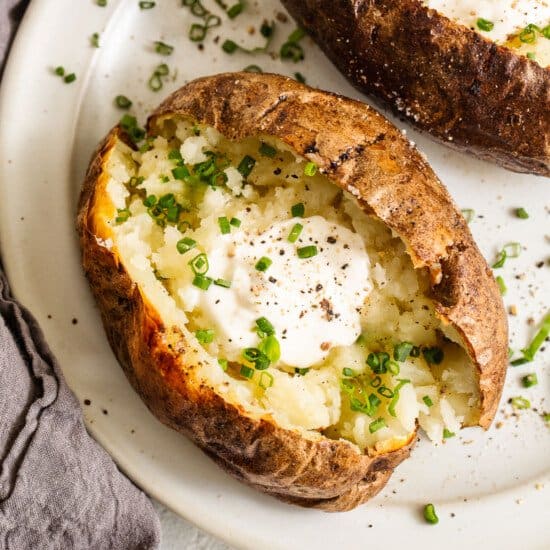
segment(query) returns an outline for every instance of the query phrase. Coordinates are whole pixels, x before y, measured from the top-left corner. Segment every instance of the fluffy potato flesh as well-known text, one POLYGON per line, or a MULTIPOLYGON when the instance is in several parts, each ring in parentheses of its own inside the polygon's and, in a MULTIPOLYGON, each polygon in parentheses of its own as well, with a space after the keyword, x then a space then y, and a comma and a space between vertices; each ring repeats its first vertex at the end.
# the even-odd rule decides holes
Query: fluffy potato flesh
POLYGON ((538 62, 541 66, 546 67, 550 65, 550 4, 545 0, 423 0, 425 5, 436 10, 447 17, 478 32, 484 36, 523 55, 527 55, 538 62))
POLYGON ((166 326, 177 326, 195 345, 195 376, 254 418, 269 418, 282 428, 299 431, 306 439, 344 439, 375 455, 407 445, 419 424, 434 442, 453 435, 461 426, 478 423, 480 404, 478 375, 456 332, 437 318, 430 298, 428 273, 414 268, 402 241, 374 217, 365 214, 354 197, 339 188, 280 141, 266 135, 232 143, 213 129, 177 119, 166 122, 160 135, 150 140, 148 151, 138 153, 120 141, 109 153, 105 174, 107 203, 101 206, 112 238, 101 244, 114 250, 147 301, 158 311, 166 326))

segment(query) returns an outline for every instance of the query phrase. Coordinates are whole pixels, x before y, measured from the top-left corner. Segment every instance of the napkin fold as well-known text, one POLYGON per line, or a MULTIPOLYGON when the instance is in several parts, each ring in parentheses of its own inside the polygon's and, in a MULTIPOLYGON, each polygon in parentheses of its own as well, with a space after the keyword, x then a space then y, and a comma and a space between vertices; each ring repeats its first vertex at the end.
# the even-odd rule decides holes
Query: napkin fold
MULTIPOLYGON (((0 548, 7 550, 50 549, 146 550, 157 548, 160 542, 160 523, 149 499, 119 471, 110 457, 88 434, 83 423, 80 405, 64 380, 60 369, 32 315, 13 298, 0 263, 0 548)), ((0 0, 0 77, 11 38, 28 2, 0 0)))

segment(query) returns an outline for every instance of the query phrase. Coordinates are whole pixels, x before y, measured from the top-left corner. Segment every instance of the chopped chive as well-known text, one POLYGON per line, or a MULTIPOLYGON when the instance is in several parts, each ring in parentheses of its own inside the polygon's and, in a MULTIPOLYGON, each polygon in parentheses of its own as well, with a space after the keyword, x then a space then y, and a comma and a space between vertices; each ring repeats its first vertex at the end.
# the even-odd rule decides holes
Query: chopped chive
POLYGON ((270 363, 270 360, 267 355, 257 348, 245 348, 242 353, 243 357, 248 361, 254 363, 255 368, 258 370, 264 370, 268 368, 270 363))
POLYGON ((153 1, 140 1, 139 4, 140 9, 144 10, 148 9, 152 9, 157 4, 153 1))
POLYGON ((118 214, 114 221, 117 223, 121 223, 127 221, 131 214, 129 210, 126 208, 124 209, 117 209, 118 214))
POLYGON ((61 77, 65 75, 65 71, 64 67, 60 66, 57 66, 54 71, 57 76, 61 76, 61 77))
POLYGON ((259 271, 264 272, 271 266, 272 262, 273 261, 269 258, 264 256, 265 257, 260 258, 256 264, 255 265, 255 269, 259 271))
POLYGON ((209 266, 207 255, 204 253, 200 253, 188 262, 194 274, 204 275, 208 272, 209 266))
POLYGON ((164 175, 160 175, 159 178, 159 179, 161 182, 162 183, 166 183, 170 181, 170 178, 168 176, 164 175))
POLYGON ((263 339, 259 345, 260 351, 269 359, 270 363, 276 363, 280 358, 280 345, 278 340, 274 335, 270 335, 263 339))
POLYGON ((300 83, 305 84, 306 82, 306 78, 299 72, 295 72, 294 75, 295 79, 300 83))
POLYGON ((386 387, 382 385, 377 389, 378 393, 384 397, 389 398, 391 398, 390 399, 394 397, 394 393, 391 389, 386 387))
POLYGON ((196 241, 190 238, 186 237, 183 238, 177 242, 176 246, 177 250, 180 254, 184 254, 195 247, 197 243, 196 242, 196 241))
POLYGON ((534 357, 539 349, 550 333, 550 313, 543 319, 541 327, 527 348, 522 349, 523 357, 515 360, 511 362, 512 366, 518 366, 533 361, 534 357))
POLYGON ((527 375, 526 375, 522 378, 522 382, 523 386, 527 388, 530 387, 534 386, 538 384, 538 379, 536 373, 532 373, 527 375))
POLYGON ((427 395, 426 394, 423 398, 422 397, 423 401, 426 405, 426 406, 431 407, 433 406, 433 402, 431 398, 427 395))
POLYGON ((472 209, 462 209, 461 212, 463 216, 468 224, 474 219, 475 215, 475 211, 472 209))
POLYGON ((295 368, 295 374, 300 374, 298 375, 304 376, 309 372, 310 368, 295 368))
POLYGON ((304 217, 305 209, 305 207, 303 203, 297 203, 291 207, 291 213, 293 217, 304 217))
POLYGON ((386 352, 378 352, 376 353, 369 353, 367 360, 367 364, 372 370, 374 374, 383 374, 387 372, 387 364, 390 358, 386 352))
POLYGON ((95 48, 99 48, 100 47, 99 40, 100 36, 99 33, 95 32, 90 36, 90 42, 91 46, 95 48))
POLYGON ((218 358, 218 363, 224 372, 228 370, 228 359, 218 358))
POLYGON ((303 247, 297 249, 297 254, 300 259, 308 259, 313 257, 317 255, 318 254, 318 250, 316 246, 314 245, 311 245, 303 247))
POLYGON ((550 425, 550 413, 544 413, 541 415, 543 420, 546 424, 550 425))
POLYGON ((453 432, 452 432, 446 428, 444 428, 443 433, 443 438, 446 439, 454 437, 456 434, 453 432))
POLYGON ((388 411, 391 416, 396 417, 397 415, 395 409, 400 396, 400 391, 402 387, 411 381, 407 379, 400 379, 396 385, 393 390, 393 397, 390 402, 388 406, 388 411))
POLYGON ((386 421, 382 418, 378 418, 378 419, 374 421, 369 424, 369 429, 370 433, 374 433, 383 428, 386 426, 386 421))
POLYGON ((101 7, 103 7, 107 6, 107 0, 96 0, 96 4, 101 7))
POLYGON ((536 54, 533 52, 527 52, 526 55, 527 58, 531 60, 535 60, 536 58, 536 54))
POLYGON ((292 243, 296 242, 303 229, 303 225, 298 223, 296 223, 292 228, 287 238, 288 241, 292 243))
POLYGON ((244 377, 248 379, 252 378, 254 374, 254 369, 249 367, 245 365, 241 365, 240 372, 240 374, 244 377))
POLYGON ((117 95, 115 99, 116 106, 122 109, 128 109, 132 106, 132 102, 130 99, 123 95, 117 95))
POLYGON ((390 359, 387 363, 387 370, 393 375, 398 375, 400 372, 400 367, 398 363, 390 359))
POLYGON ((541 33, 546 39, 550 39, 550 24, 548 25, 542 29, 541 33))
POLYGON ((237 169, 241 174, 244 178, 248 177, 255 165, 256 161, 252 156, 246 155, 240 162, 237 169))
POLYGON ((533 44, 536 40, 536 31, 541 32, 541 29, 537 26, 533 24, 528 24, 522 31, 519 35, 519 40, 524 43, 533 44))
POLYGON ((264 72, 263 71, 262 68, 257 65, 254 64, 246 66, 243 70, 243 72, 258 73, 260 74, 264 72))
POLYGON ((264 142, 261 142, 259 149, 259 153, 264 156, 271 158, 272 158, 276 155, 277 151, 275 148, 264 142))
POLYGON ((420 356, 420 347, 418 346, 413 346, 413 347, 410 353, 410 356, 415 358, 420 356))
POLYGON ((133 116, 128 114, 124 114, 121 118, 119 123, 122 128, 130 137, 136 143, 140 141, 144 138, 145 134, 145 130, 139 127, 138 127, 136 118, 133 116))
POLYGON ((229 234, 231 230, 230 221, 226 218, 228 217, 223 216, 218 218, 218 222, 221 234, 229 234))
POLYGON ((239 47, 238 44, 233 41, 233 40, 228 39, 223 42, 222 47, 222 48, 225 52, 229 54, 233 54, 239 47))
POLYGON ((527 219, 529 218, 529 214, 527 212, 523 207, 518 207, 515 212, 517 217, 521 219, 527 219))
POLYGON ((268 372, 262 371, 259 379, 258 384, 261 388, 265 390, 272 386, 273 386, 274 380, 273 376, 268 372))
POLYGON ((516 396, 518 397, 512 397, 510 401, 512 405, 515 409, 527 409, 531 407, 531 404, 529 400, 521 396, 516 396))
POLYGON ((67 83, 71 83, 75 81, 76 79, 76 74, 74 73, 70 73, 64 77, 64 82, 67 83))
POLYGON ((157 197, 154 195, 148 195, 143 201, 144 206, 149 207, 151 207, 155 205, 157 201, 157 197))
POLYGON ((200 329, 195 332, 195 335, 200 344, 205 344, 212 343, 214 339, 215 333, 213 329, 200 329))
POLYGON ((143 183, 144 179, 144 177, 140 176, 132 176, 128 182, 127 185, 131 188, 135 188, 143 183))
POLYGON ((436 513, 434 505, 430 503, 430 504, 425 505, 423 513, 425 519, 428 523, 433 524, 437 524, 439 521, 438 517, 436 513))
POLYGON ((214 284, 221 287, 226 288, 230 288, 231 286, 231 281, 226 280, 226 279, 219 278, 215 280, 214 279, 214 284))
POLYGON ((476 22, 477 27, 481 30, 488 32, 492 31, 494 27, 494 23, 493 22, 483 18, 478 18, 476 22))
POLYGON ((371 380, 370 385, 370 386, 376 389, 377 388, 381 386, 382 380, 380 376, 376 376, 371 380))
POLYGON ((343 368, 342 372, 344 376, 350 377, 354 377, 355 375, 355 373, 353 369, 349 368, 345 367, 347 368, 343 368))
POLYGON ((190 173, 188 168, 185 166, 178 166, 171 170, 173 176, 176 180, 180 180, 184 181, 190 177, 190 173))
POLYGON ((212 279, 201 274, 196 274, 192 282, 193 285, 205 291, 209 288, 212 282, 212 279))
POLYGON ((227 10, 227 14, 230 19, 233 19, 239 15, 243 10, 245 6, 244 2, 237 2, 239 3, 235 4, 227 10))
POLYGON ((495 279, 500 291, 501 295, 505 295, 507 291, 507 288, 503 278, 501 276, 497 276, 495 279))
POLYGON ((237 218, 233 217, 234 218, 231 218, 230 222, 229 222, 231 226, 236 227, 238 227, 237 228, 241 226, 241 220, 237 218))
POLYGON ((271 322, 266 318, 264 317, 260 317, 260 318, 256 320, 256 324, 259 330, 263 333, 268 336, 275 334, 275 329, 271 322))
POLYGON ((179 162, 183 162, 183 159, 181 153, 179 149, 173 149, 169 151, 168 155, 168 159, 172 160, 176 160, 179 162))
POLYGON ((395 360, 401 362, 405 361, 414 347, 412 343, 404 341, 394 346, 393 356, 395 360))
POLYGON ((428 348, 422 348, 422 352, 427 363, 430 364, 434 364, 438 365, 442 362, 444 357, 444 353, 442 349, 437 347, 432 347, 428 348))
POLYGON ((317 172, 318 168, 316 164, 313 162, 309 162, 305 165, 304 170, 304 175, 310 177, 314 176, 317 172))
POLYGON ((155 52, 165 56, 169 56, 173 53, 174 47, 161 41, 156 41, 154 42, 155 46, 155 52))

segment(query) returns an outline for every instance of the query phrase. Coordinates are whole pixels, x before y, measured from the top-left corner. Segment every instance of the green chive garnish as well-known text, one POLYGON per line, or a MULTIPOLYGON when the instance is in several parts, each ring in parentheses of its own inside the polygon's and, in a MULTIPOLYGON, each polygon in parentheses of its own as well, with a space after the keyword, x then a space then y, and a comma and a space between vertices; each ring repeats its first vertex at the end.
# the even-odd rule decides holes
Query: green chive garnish
POLYGON ((538 379, 536 373, 532 373, 527 375, 526 375, 522 378, 522 382, 523 386, 527 388, 530 387, 534 386, 538 384, 538 379))
POLYGON ((67 83, 71 83, 75 81, 76 80, 76 76, 75 73, 70 73, 64 77, 64 82, 67 83))
POLYGON ((475 215, 475 211, 472 209, 462 209, 461 212, 463 216, 468 224, 474 219, 475 215))
POLYGON ((183 159, 181 153, 179 149, 173 149, 169 151, 168 155, 168 159, 172 160, 176 160, 179 162, 183 162, 183 159))
POLYGON ((295 368, 295 374, 300 374, 298 375, 304 376, 309 372, 310 368, 295 368))
POLYGON ((497 261, 493 264, 492 268, 502 268, 507 258, 515 258, 519 256, 521 251, 521 245, 517 242, 512 242, 506 244, 503 248, 498 254, 497 261))
POLYGON ((212 343, 214 339, 215 334, 213 329, 200 329, 195 332, 195 335, 200 344, 205 344, 212 343))
POLYGON ((308 259, 313 257, 317 255, 318 253, 317 247, 314 245, 310 245, 308 246, 302 247, 297 249, 297 254, 300 259, 308 259))
POLYGON ((521 396, 517 396, 519 397, 513 397, 510 401, 512 405, 515 409, 527 409, 531 407, 531 404, 529 400, 521 396))
POLYGON ((211 278, 200 274, 196 274, 192 282, 193 285, 205 291, 209 288, 212 282, 213 282, 211 278))
POLYGON ((345 367, 347 368, 343 368, 342 372, 344 376, 350 377, 354 377, 355 375, 355 373, 353 369, 349 368, 345 367))
POLYGON ((295 79, 300 83, 305 84, 306 82, 306 78, 299 72, 295 72, 294 75, 295 79))
POLYGON ((243 70, 243 72, 260 73, 260 74, 264 72, 263 71, 262 68, 257 65, 254 64, 246 66, 243 70))
POLYGON ((144 10, 147 9, 152 9, 156 5, 154 1, 140 1, 139 4, 140 9, 144 10))
POLYGON ((426 521, 431 524, 437 524, 439 521, 438 517, 436 513, 434 505, 430 503, 430 504, 425 505, 423 514, 426 521))
POLYGON ((116 106, 122 109, 127 109, 131 107, 132 106, 132 102, 130 99, 123 95, 117 95, 115 99, 116 106))
POLYGON ((541 327, 527 348, 522 349, 523 357, 515 360, 511 362, 512 366, 518 366, 533 361, 535 355, 543 343, 550 333, 550 313, 543 319, 541 327))
POLYGON ((57 76, 64 76, 65 72, 65 71, 64 67, 60 66, 57 66, 54 71, 57 76))
POLYGON ((374 421, 369 424, 369 429, 370 433, 374 433, 387 425, 383 418, 378 418, 378 419, 374 421))
POLYGON ((231 226, 236 227, 238 227, 237 228, 241 226, 241 220, 237 218, 233 217, 234 218, 231 218, 230 222, 229 222, 231 226))
POLYGON ((255 165, 256 161, 255 159, 248 155, 246 155, 241 161, 238 166, 238 170, 245 179, 251 172, 255 165))
POLYGON ((244 377, 248 379, 252 378, 254 374, 254 369, 251 368, 245 365, 241 365, 240 372, 240 374, 244 377))
POLYGON ((393 390, 393 397, 390 402, 388 406, 388 411, 391 416, 395 417, 397 416, 395 408, 399 399, 401 387, 411 382, 407 379, 400 379, 398 383, 393 390))
POLYGON ((204 253, 200 253, 188 262, 194 274, 198 274, 203 275, 207 273, 209 266, 207 255, 204 253))
POLYGON ((265 390, 272 386, 273 386, 274 380, 273 376, 269 373, 264 371, 262 371, 259 379, 258 384, 261 388, 265 390))
POLYGON ((433 402, 431 398, 427 395, 426 395, 422 398, 423 400, 423 401, 428 407, 432 407, 433 406, 433 402))
POLYGON ((174 178, 174 179, 183 181, 189 178, 190 174, 189 169, 185 166, 178 166, 173 169, 172 170, 172 174, 174 178))
POLYGON ((409 342, 402 342, 394 346, 393 356, 396 361, 402 362, 406 360, 413 348, 413 344, 409 342))
POLYGON ((270 335, 263 339, 259 345, 260 351, 269 359, 270 363, 276 363, 280 358, 280 345, 278 340, 274 335, 270 335))
POLYGON ((268 336, 275 334, 275 329, 274 327, 268 319, 264 317, 262 317, 256 320, 256 324, 259 330, 264 334, 268 336))
POLYGON ((454 437, 456 434, 453 432, 452 432, 446 428, 444 428, 443 433, 443 438, 445 438, 445 439, 454 437))
POLYGON ((276 155, 277 151, 275 148, 266 143, 262 142, 260 145, 259 149, 259 153, 264 156, 271 158, 272 158, 276 155))
POLYGON ((259 271, 264 272, 271 266, 272 262, 273 261, 269 258, 264 256, 265 257, 260 258, 256 264, 255 265, 255 269, 259 271))
POLYGON ((231 40, 228 39, 223 42, 222 47, 222 48, 225 52, 229 54, 233 54, 239 47, 238 44, 231 40))
POLYGON ((143 201, 144 206, 149 207, 151 207, 155 205, 157 201, 157 197, 154 195, 148 195, 143 201))
POLYGON ((105 7, 107 4, 107 0, 96 0, 96 4, 101 7, 105 7))
POLYGON ((121 223, 127 221, 131 214, 129 210, 127 208, 123 209, 119 209, 117 210, 118 214, 114 221, 117 223, 121 223))
POLYGON ((501 276, 497 276, 495 279, 496 282, 499 288, 501 295, 505 295, 507 291, 507 288, 503 278, 501 276))
POLYGON ((178 241, 176 245, 177 250, 180 254, 184 254, 195 247, 197 243, 196 242, 196 241, 190 238, 186 237, 178 241))
POLYGON ((214 279, 214 284, 218 286, 226 288, 230 288, 231 286, 231 281, 226 280, 226 279, 219 278, 215 280, 214 279))
POLYGON ((522 31, 519 35, 519 40, 524 43, 533 44, 536 40, 536 32, 541 32, 541 29, 536 25, 532 24, 528 24, 522 31))
POLYGON ((481 30, 488 32, 492 31, 494 27, 494 23, 491 21, 487 20, 483 18, 478 18, 476 22, 477 27, 481 30))
POLYGON ((226 13, 230 19, 233 19, 239 15, 243 10, 245 6, 244 2, 238 2, 238 3, 229 8, 226 13))
POLYGON ((218 363, 224 372, 228 370, 228 359, 218 358, 218 363))
POLYGON ((303 229, 303 225, 298 223, 297 222, 292 228, 288 236, 287 240, 292 243, 296 242, 303 229))
POLYGON ((309 176, 309 177, 314 176, 317 172, 318 168, 316 164, 312 162, 309 162, 305 165, 304 170, 304 175, 309 176))
POLYGON ((442 362, 444 357, 444 353, 442 349, 437 347, 432 347, 428 348, 422 348, 422 352, 427 363, 430 364, 434 364, 438 365, 442 362))
POLYGON ((526 210, 522 207, 516 209, 516 216, 521 219, 528 219, 529 217, 529 215, 526 210))
POLYGON ((291 207, 291 211, 292 217, 303 217, 305 212, 305 207, 303 203, 297 203, 291 207))
POLYGON ((225 216, 223 217, 219 217, 218 219, 218 223, 220 228, 220 232, 223 234, 229 234, 231 230, 231 228, 229 220, 225 216))
POLYGON ((385 386, 382 386, 377 389, 378 393, 384 397, 388 398, 392 398, 394 395, 393 391, 385 386))
POLYGON ((90 42, 91 46, 95 48, 99 48, 100 47, 99 43, 99 39, 100 37, 99 33, 95 32, 90 37, 90 42))
POLYGON ((377 352, 375 353, 369 353, 367 360, 367 365, 372 369, 373 373, 378 374, 383 374, 387 372, 387 363, 389 360, 389 354, 382 352, 377 352))
POLYGON ((155 52, 165 56, 167 56, 171 55, 174 49, 174 47, 161 41, 156 41, 154 42, 155 46, 155 52))

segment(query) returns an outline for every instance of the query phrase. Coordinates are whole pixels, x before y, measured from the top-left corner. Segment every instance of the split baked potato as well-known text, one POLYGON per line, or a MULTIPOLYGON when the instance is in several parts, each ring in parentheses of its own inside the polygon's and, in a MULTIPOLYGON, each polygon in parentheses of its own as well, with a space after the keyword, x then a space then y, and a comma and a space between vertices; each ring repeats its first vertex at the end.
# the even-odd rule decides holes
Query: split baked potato
POLYGON ((345 76, 359 89, 387 103, 397 114, 443 143, 516 171, 550 176, 550 3, 545 0, 482 0, 475 2, 459 0, 282 0, 283 4, 301 27, 306 30, 345 76))
POLYGON ((186 435, 221 466, 243 482, 291 503, 333 511, 348 510, 372 497, 384 486, 395 466, 408 456, 419 426, 438 443, 464 426, 489 426, 497 408, 507 364, 507 325, 499 290, 457 207, 420 154, 386 119, 362 103, 317 90, 278 75, 237 73, 197 79, 172 94, 147 121, 147 137, 138 148, 132 141, 143 137, 129 118, 110 132, 93 156, 82 191, 77 221, 84 269, 100 309, 108 340, 132 385, 159 420, 186 435))

